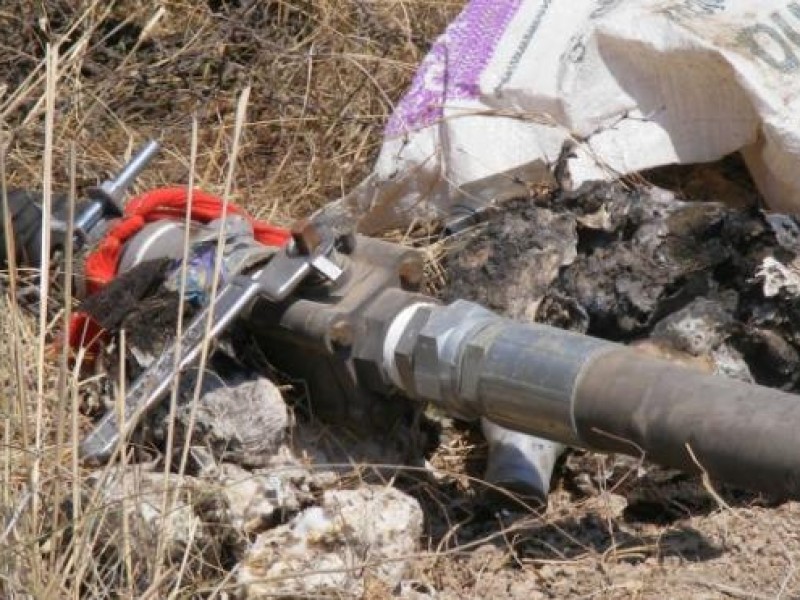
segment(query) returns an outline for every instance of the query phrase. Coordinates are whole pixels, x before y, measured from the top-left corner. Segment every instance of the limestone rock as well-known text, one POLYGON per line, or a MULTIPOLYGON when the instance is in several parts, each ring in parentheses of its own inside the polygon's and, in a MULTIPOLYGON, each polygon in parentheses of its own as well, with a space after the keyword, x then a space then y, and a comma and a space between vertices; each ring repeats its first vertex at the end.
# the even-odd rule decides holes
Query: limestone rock
POLYGON ((313 494, 312 475, 306 470, 297 466, 283 466, 256 473, 248 471, 236 465, 226 463, 219 466, 214 477, 219 486, 220 494, 226 499, 231 523, 234 529, 250 533, 258 533, 283 522, 313 502, 313 494))
POLYGON ((416 500, 391 487, 366 486, 356 490, 333 490, 324 492, 321 506, 306 509, 289 523, 261 534, 240 565, 239 580, 247 599, 277 596, 318 595, 334 594, 360 596, 364 591, 366 577, 376 577, 390 589, 395 588, 403 578, 407 565, 404 559, 415 552, 422 531, 423 517, 421 508, 416 500))
POLYGON ((788 265, 783 264, 774 257, 768 255, 763 261, 756 274, 757 278, 763 281, 763 293, 766 298, 772 298, 782 293, 790 297, 797 297, 800 293, 800 272, 797 264, 792 263, 788 265))
POLYGON ((412 580, 402 580, 395 590, 395 597, 405 600, 435 600, 438 595, 435 589, 423 582, 412 580))
POLYGON ((154 571, 157 554, 156 549, 160 543, 163 549, 161 556, 163 565, 175 565, 187 560, 187 571, 199 576, 219 567, 221 558, 232 553, 237 543, 230 527, 222 518, 222 504, 218 496, 210 492, 194 477, 172 475, 168 476, 136 466, 113 469, 89 477, 90 488, 98 495, 96 504, 103 509, 96 511, 97 542, 104 561, 110 569, 117 568, 127 560, 138 570, 144 573, 154 571), (170 496, 165 510, 165 491, 170 496))

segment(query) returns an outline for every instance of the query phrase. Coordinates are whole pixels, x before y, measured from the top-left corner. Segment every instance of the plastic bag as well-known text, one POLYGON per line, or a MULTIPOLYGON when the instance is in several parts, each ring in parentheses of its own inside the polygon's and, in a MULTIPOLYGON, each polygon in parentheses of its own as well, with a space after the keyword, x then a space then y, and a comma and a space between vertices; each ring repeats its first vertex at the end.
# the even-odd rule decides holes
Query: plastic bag
POLYGON ((660 165, 713 161, 740 150, 757 185, 772 209, 800 213, 800 113, 797 109, 800 80, 800 2, 760 0, 473 0, 435 43, 387 125, 385 141, 372 174, 342 202, 359 216, 361 231, 371 232, 409 223, 412 218, 440 215, 527 193, 530 186, 553 181, 553 166, 566 154, 564 177, 574 188, 587 181, 612 178, 660 165))

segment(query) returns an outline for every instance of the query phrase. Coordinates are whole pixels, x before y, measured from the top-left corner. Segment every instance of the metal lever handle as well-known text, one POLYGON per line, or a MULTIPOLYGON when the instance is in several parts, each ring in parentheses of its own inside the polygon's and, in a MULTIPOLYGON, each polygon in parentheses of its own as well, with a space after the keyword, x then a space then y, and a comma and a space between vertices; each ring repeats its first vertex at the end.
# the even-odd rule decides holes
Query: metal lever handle
POLYGON ((75 217, 75 229, 77 241, 81 243, 87 239, 92 231, 104 218, 121 216, 124 210, 123 201, 125 194, 132 186, 138 176, 157 154, 160 149, 159 142, 151 140, 138 150, 117 176, 88 191, 89 201, 85 203, 75 217))
MULTIPOLYGON (((308 275, 315 271, 334 281, 342 275, 343 270, 328 258, 336 243, 331 239, 324 239, 315 245, 308 255, 298 252, 294 244, 287 245, 262 269, 249 276, 238 276, 223 287, 212 307, 206 308, 197 315, 180 339, 181 355, 177 358, 174 345, 165 349, 157 360, 134 382, 125 399, 124 418, 126 427, 134 427, 144 415, 155 407, 169 388, 177 374, 195 361, 200 356, 209 318, 211 321, 209 337, 214 338, 223 332, 230 323, 245 310, 256 296, 261 295, 273 302, 279 302, 291 295, 308 275)), ((89 462, 103 462, 111 456, 121 437, 120 425, 114 412, 109 412, 83 441, 80 447, 81 458, 89 462)))
POLYGON ((102 183, 99 188, 105 199, 112 201, 121 214, 123 207, 122 205, 125 194, 132 186, 138 176, 152 160, 160 150, 160 146, 158 142, 154 140, 150 140, 138 150, 113 179, 107 180, 102 183))
MULTIPOLYGON (((127 392, 123 411, 125 427, 135 426, 142 417, 154 408, 169 388, 177 374, 199 358, 206 332, 207 320, 211 318, 209 337, 213 338, 220 334, 247 306, 260 289, 257 282, 250 278, 240 276, 224 287, 213 306, 213 315, 209 315, 210 309, 202 310, 183 333, 180 340, 181 354, 177 356, 175 344, 166 348, 155 362, 142 373, 127 392)), ((102 462, 110 458, 122 435, 116 412, 111 411, 105 415, 92 431, 86 436, 80 445, 79 452, 83 460, 92 463, 102 462)))

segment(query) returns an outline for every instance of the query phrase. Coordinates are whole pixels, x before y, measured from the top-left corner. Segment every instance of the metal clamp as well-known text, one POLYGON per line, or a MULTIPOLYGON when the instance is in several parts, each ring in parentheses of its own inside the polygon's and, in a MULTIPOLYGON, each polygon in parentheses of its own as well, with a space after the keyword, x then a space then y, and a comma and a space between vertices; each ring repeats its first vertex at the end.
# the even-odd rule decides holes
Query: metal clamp
MULTIPOLYGON (((336 240, 322 233, 311 222, 299 221, 292 229, 292 240, 261 269, 250 275, 238 275, 222 288, 214 301, 197 315, 181 336, 180 342, 181 354, 177 354, 175 345, 164 349, 160 357, 133 383, 125 400, 124 413, 126 429, 135 426, 162 398, 174 381, 178 373, 192 364, 200 357, 207 332, 212 339, 220 334, 260 296, 275 303, 285 300, 313 273, 331 281, 337 281, 345 271, 330 258, 335 251, 336 240)), ((122 436, 115 412, 109 412, 80 444, 80 454, 84 461, 96 463, 108 460, 122 436)))

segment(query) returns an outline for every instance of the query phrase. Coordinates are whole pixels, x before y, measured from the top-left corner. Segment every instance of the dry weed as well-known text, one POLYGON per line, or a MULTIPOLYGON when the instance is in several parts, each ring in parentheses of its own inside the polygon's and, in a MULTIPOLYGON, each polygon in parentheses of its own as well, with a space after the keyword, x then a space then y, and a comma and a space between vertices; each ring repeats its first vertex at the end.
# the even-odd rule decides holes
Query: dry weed
MULTIPOLYGON (((9 187, 52 188, 52 193, 68 193, 105 180, 145 138, 160 138, 166 150, 141 179, 139 189, 188 181, 191 173, 198 186, 220 193, 228 187, 231 200, 245 204, 259 216, 283 224, 348 191, 369 171, 381 138, 382 125, 436 34, 463 4, 463 0, 131 0, 22 0, 0 5, 0 174, 9 187), (244 89, 250 90, 235 169, 231 165, 237 104, 244 89)), ((418 555, 410 591, 445 590, 441 597, 533 597, 542 589, 551 597, 658 598, 670 587, 674 598, 710 592, 716 597, 791 597, 798 585, 793 556, 798 556, 797 535, 787 528, 800 522, 800 509, 792 504, 775 518, 765 507, 744 505, 696 520, 688 513, 689 525, 629 525, 614 510, 617 488, 604 489, 577 502, 573 493, 557 489, 545 517, 531 510, 511 521, 508 513, 484 511, 472 500, 483 484, 476 479, 485 448, 463 431, 441 447, 430 470, 363 464, 353 477, 405 473, 402 484, 424 502, 430 526, 427 551, 418 555), (765 535, 776 543, 757 554, 746 550, 765 535), (754 592, 771 571, 780 575, 763 594, 754 592), (744 570, 750 558, 765 568, 744 570), (702 560, 712 561, 709 570, 694 569, 702 560)), ((150 557, 131 549, 132 524, 121 509, 133 496, 109 503, 87 479, 76 458, 76 443, 87 424, 78 403, 97 382, 78 378, 59 352, 44 354, 59 338, 68 304, 57 287, 38 314, 25 313, 15 300, 27 281, 6 278, 0 318, 0 412, 3 440, 0 504, 0 598, 106 598, 220 597, 233 589, 229 557, 213 553, 179 554, 160 566, 164 549, 157 539, 150 557)), ((443 276, 435 261, 443 250, 423 227, 393 234, 396 239, 427 247, 434 290, 443 276)), ((182 490, 164 490, 164 503, 181 494, 207 516, 202 527, 216 527, 208 498, 182 490)), ((369 597, 383 598, 390 591, 370 584, 369 597)))
MULTIPOLYGON (((139 189, 188 181, 193 122, 197 122, 195 181, 199 187, 227 194, 261 217, 283 224, 346 192, 369 171, 380 141, 383 124, 432 40, 463 2, 434 0, 229 0, 141 2, 119 1, 24 0, 0 7, 0 125, 6 186, 45 190, 45 198, 96 184, 115 171, 138 144, 149 138, 161 139, 165 151, 139 182, 139 189), (237 119, 235 107, 244 89, 250 91, 246 117, 237 119), (237 124, 241 126, 235 170, 231 151, 237 124)), ((178 556, 167 569, 129 550, 130 524, 118 506, 109 506, 76 462, 76 442, 86 425, 77 403, 94 382, 79 379, 57 352, 49 352, 59 340, 65 307, 63 291, 55 288, 37 316, 25 313, 15 300, 23 282, 6 280, 5 306, 0 311, 0 409, 4 438, 0 527, 0 596, 9 598, 146 597, 189 597, 204 588, 203 596, 217 596, 227 583, 225 557, 178 556), (122 546, 107 540, 109 526, 118 525, 122 546)))

